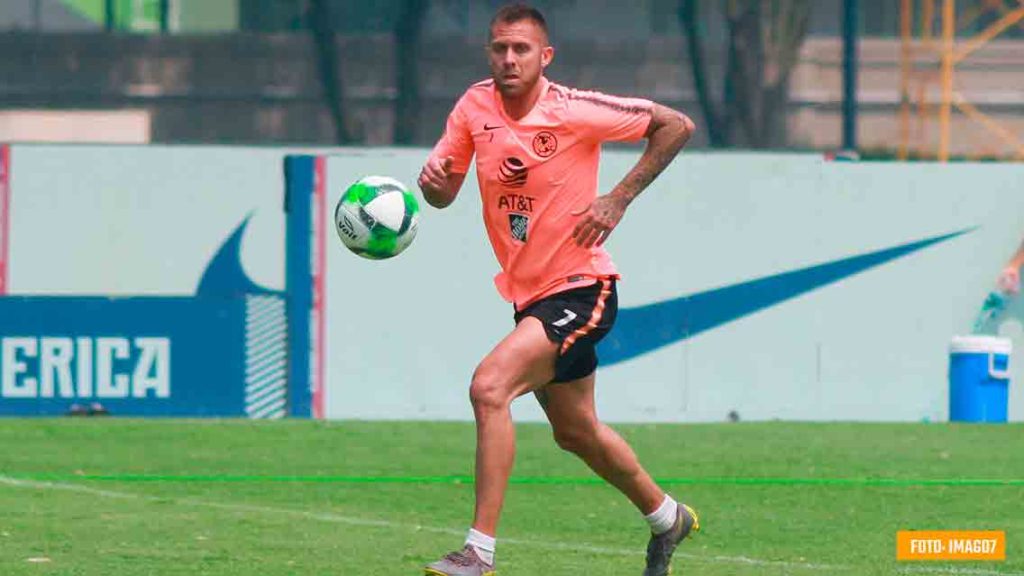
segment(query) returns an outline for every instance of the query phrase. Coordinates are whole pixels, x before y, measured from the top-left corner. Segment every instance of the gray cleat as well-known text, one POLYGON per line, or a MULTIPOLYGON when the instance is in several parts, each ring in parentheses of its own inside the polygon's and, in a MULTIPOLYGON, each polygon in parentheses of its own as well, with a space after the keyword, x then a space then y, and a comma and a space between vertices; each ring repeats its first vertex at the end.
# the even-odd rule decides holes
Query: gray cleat
POLYGON ((495 576, 495 571, 493 565, 489 565, 479 558, 472 546, 467 545, 462 550, 449 553, 444 558, 425 567, 424 572, 426 576, 495 576))
POLYGON ((677 509, 677 518, 671 529, 659 535, 652 535, 647 548, 646 567, 642 576, 667 576, 671 570, 671 558, 677 546, 692 533, 700 530, 699 518, 696 512, 688 506, 680 503, 677 509))

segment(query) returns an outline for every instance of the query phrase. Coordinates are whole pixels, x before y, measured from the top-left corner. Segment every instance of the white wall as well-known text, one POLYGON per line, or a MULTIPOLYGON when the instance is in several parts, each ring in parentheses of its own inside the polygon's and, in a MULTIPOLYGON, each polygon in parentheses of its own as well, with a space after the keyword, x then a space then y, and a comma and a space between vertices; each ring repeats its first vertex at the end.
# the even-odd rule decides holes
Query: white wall
MULTIPOLYGON (((966 229, 972 231, 599 372, 598 403, 603 416, 610 421, 718 421, 735 409, 743 419, 944 420, 947 413, 947 345, 952 335, 966 333, 1000 269, 1024 235, 1024 165, 823 163, 816 156, 729 154, 684 154, 633 206, 608 245, 622 273, 620 304, 627 308, 693 294, 966 229)), ((241 248, 244 268, 253 280, 273 290, 284 286, 283 149, 20 145, 13 147, 10 292, 15 295, 192 295, 211 256, 249 212, 254 216, 241 248)), ((418 239, 404 254, 390 261, 368 261, 348 253, 333 236, 327 239, 327 415, 332 418, 378 418, 471 419, 466 387, 477 361, 512 328, 512 307, 497 297, 491 279, 498 269, 482 227, 475 179, 471 174, 457 203, 443 212, 424 206, 418 239)), ((387 174, 413 185, 426 150, 351 149, 329 158, 327 229, 334 201, 351 182, 366 174, 387 174)), ((1016 302, 1001 330, 1015 340, 1010 418, 1024 420, 1024 300, 1016 302)), ((607 191, 638 157, 635 151, 606 152, 600 180, 607 191)), ((543 415, 530 398, 515 404, 518 419, 539 419, 543 415)))
POLYGON ((16 145, 11 150, 11 198, 9 295, 193 295, 210 258, 249 213, 253 214, 242 244, 242 264, 253 281, 278 291, 284 287, 283 150, 221 147, 16 145))
MULTIPOLYGON (((1002 265, 1024 236, 1024 167, 1019 165, 963 164, 828 163, 807 155, 688 154, 677 160, 633 206, 608 245, 624 277, 620 287, 620 306, 630 307, 696 293, 971 228, 975 230, 779 304, 679 343, 600 371, 598 382, 599 411, 610 421, 717 421, 735 409, 743 419, 940 420, 947 418, 947 346, 952 335, 966 333, 1002 265)), ((418 239, 405 254, 386 262, 365 261, 336 246, 328 258, 327 415, 333 418, 472 418, 466 392, 474 365, 511 327, 511 307, 499 299, 490 281, 497 267, 483 232, 475 178, 469 177, 456 204, 441 212, 425 206, 418 239)), ((413 185, 425 151, 376 150, 332 157, 328 165, 328 194, 332 203, 348 184, 365 174, 386 173, 413 185)), ((636 159, 636 152, 606 152, 601 176, 602 190, 608 190, 636 159)), ((1024 419, 1024 396, 1020 388, 1024 357, 1015 356, 1010 418, 1024 419)), ((543 417, 530 398, 515 404, 520 419, 543 417)), ((1003 327, 1024 348, 1019 323, 1003 327)))

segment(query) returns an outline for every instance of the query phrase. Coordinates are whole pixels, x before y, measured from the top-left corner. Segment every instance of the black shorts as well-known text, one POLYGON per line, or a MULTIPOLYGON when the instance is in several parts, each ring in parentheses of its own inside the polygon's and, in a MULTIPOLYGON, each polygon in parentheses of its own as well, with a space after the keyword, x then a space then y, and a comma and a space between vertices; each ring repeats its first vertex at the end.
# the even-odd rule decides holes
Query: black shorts
POLYGON ((516 325, 524 318, 530 316, 537 318, 543 324, 547 337, 553 342, 560 345, 559 354, 555 364, 555 376, 553 382, 567 382, 587 376, 594 372, 598 364, 595 346, 612 328, 618 311, 616 284, 614 279, 605 278, 592 285, 560 292, 533 303, 515 314, 516 325))

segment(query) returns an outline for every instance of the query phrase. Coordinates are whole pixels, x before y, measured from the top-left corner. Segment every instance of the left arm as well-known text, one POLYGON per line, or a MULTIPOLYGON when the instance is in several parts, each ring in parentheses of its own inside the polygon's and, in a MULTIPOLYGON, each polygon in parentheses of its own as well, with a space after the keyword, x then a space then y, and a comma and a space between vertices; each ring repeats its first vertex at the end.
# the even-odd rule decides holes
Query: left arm
POLYGON ((1024 263, 1024 241, 1007 263, 999 277, 997 283, 1003 291, 1012 294, 1016 294, 1020 292, 1021 285, 1020 278, 1020 270, 1024 263))
POLYGON ((638 162, 612 191, 598 197, 590 206, 572 215, 583 216, 572 234, 578 245, 589 248, 594 245, 601 246, 621 219, 630 203, 667 167, 692 136, 696 126, 686 115, 665 106, 654 104, 651 113, 651 120, 645 135, 648 140, 646 148, 638 162))
POLYGON ((1014 266, 1019 269, 1024 265, 1024 240, 1011 259, 1008 263, 1008 266, 1014 266))

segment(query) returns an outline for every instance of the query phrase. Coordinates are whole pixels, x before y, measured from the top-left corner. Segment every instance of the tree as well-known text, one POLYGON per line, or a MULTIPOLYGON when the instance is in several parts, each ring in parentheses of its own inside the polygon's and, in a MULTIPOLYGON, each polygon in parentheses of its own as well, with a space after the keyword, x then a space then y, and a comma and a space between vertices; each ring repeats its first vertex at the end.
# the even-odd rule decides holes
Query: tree
POLYGON ((706 36, 700 11, 701 0, 680 0, 677 15, 685 36, 691 72, 710 143, 714 148, 736 145, 758 148, 782 147, 787 141, 787 107, 789 99, 789 82, 808 28, 812 3, 808 0, 734 0, 716 1, 712 4, 722 11, 726 25, 727 45, 720 104, 715 102, 709 84, 706 51, 706 36))
POLYGON ((396 59, 396 82, 397 94, 394 107, 394 143, 407 145, 415 142, 420 117, 419 68, 419 42, 423 27, 424 18, 430 4, 429 0, 403 0, 393 30, 396 59))
POLYGON ((344 93, 340 74, 337 41, 328 0, 310 0, 307 11, 308 25, 314 40, 317 57, 317 67, 322 85, 325 103, 329 110, 334 127, 335 143, 341 145, 352 142, 353 138, 349 130, 343 102, 344 93))

